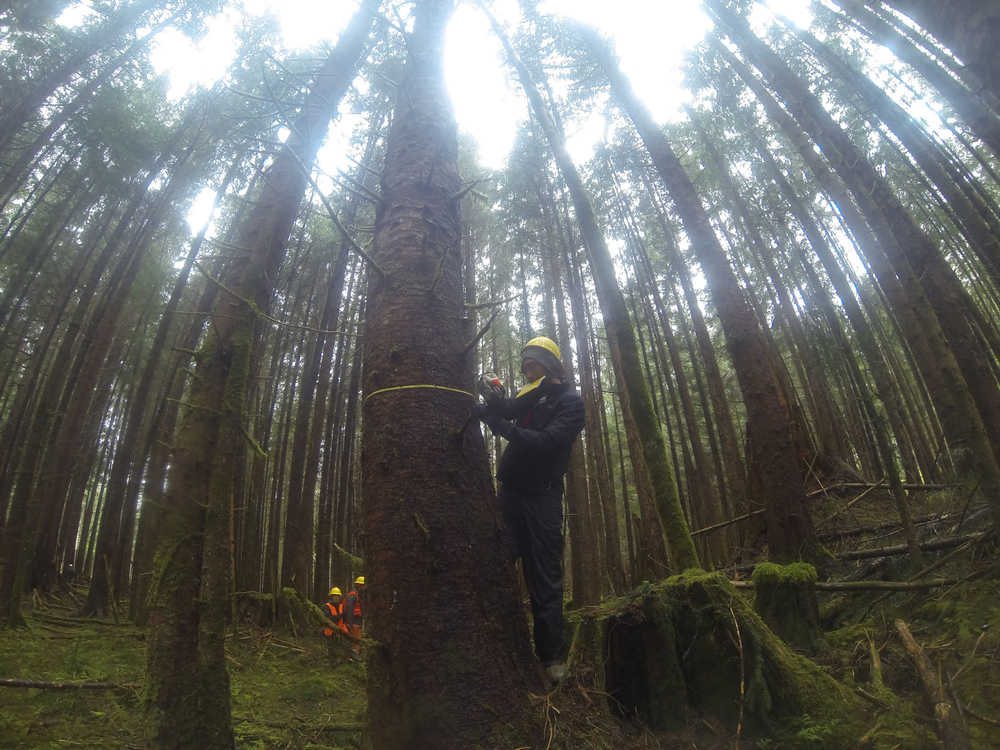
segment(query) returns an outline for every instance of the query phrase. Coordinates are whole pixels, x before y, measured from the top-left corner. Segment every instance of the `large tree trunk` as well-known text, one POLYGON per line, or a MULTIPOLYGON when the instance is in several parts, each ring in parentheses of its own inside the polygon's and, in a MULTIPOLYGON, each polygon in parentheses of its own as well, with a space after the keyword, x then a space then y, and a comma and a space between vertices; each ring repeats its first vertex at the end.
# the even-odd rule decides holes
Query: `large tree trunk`
POLYGON ((951 50, 995 97, 1000 98, 1000 57, 996 53, 996 41, 1000 36, 1000 6, 988 0, 952 0, 945 2, 938 0, 889 0, 880 4, 874 0, 867 0, 872 5, 887 5, 911 17, 951 50))
POLYGON ((416 4, 414 28, 408 39, 408 58, 389 135, 372 254, 381 272, 370 276, 364 335, 363 489, 366 518, 367 627, 376 644, 370 656, 368 690, 371 740, 375 749, 490 747, 489 733, 526 707, 532 664, 525 618, 521 617, 512 564, 503 543, 483 439, 475 425, 463 430, 473 406, 474 359, 469 345, 475 333, 463 314, 462 265, 458 196, 457 133, 443 79, 442 56, 445 29, 452 10, 452 0, 422 0, 416 4))

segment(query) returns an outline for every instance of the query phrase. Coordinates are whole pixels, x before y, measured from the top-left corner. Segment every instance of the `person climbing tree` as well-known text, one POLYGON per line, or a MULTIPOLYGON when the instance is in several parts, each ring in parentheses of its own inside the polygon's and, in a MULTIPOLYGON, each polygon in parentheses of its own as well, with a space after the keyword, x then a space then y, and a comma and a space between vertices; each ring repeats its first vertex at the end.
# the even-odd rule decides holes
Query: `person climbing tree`
POLYGON ((508 400, 499 394, 490 394, 479 415, 494 434, 506 438, 509 442, 500 459, 497 476, 500 481, 499 498, 514 557, 522 559, 522 570, 531 601, 535 650, 550 680, 557 683, 565 676, 563 629, 562 509, 563 479, 567 469, 572 445, 584 426, 585 412, 582 397, 564 381, 560 349, 553 340, 544 336, 531 339, 522 350, 521 370, 527 382, 514 398, 508 400))

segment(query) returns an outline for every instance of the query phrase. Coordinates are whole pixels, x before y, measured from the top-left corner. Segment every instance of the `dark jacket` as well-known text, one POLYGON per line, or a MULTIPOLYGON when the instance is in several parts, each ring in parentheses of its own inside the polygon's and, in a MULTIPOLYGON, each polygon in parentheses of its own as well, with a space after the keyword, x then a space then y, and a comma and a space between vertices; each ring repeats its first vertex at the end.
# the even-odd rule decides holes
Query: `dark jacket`
POLYGON ((523 490, 546 490, 560 484, 568 466, 572 444, 583 428, 585 420, 584 404, 580 395, 565 383, 544 382, 521 398, 509 399, 505 406, 506 416, 514 418, 514 422, 501 422, 494 431, 506 438, 509 442, 500 459, 497 477, 506 487, 523 490))

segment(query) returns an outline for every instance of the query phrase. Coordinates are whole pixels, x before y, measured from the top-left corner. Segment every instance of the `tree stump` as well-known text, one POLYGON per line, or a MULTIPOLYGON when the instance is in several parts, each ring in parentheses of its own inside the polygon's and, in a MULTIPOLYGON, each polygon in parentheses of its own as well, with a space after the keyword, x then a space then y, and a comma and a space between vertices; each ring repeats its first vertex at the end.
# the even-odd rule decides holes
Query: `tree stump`
POLYGON ((628 595, 573 614, 575 629, 570 655, 571 674, 584 690, 589 686, 608 695, 610 711, 627 718, 635 717, 654 729, 676 729, 698 715, 739 734, 778 737, 807 727, 821 728, 826 747, 854 747, 865 729, 864 708, 855 694, 808 659, 792 650, 776 635, 723 575, 689 571, 656 584, 645 584, 628 595))
POLYGON ((783 566, 771 563, 763 563, 756 566, 752 575, 755 591, 754 608, 772 630, 787 643, 809 654, 815 654, 822 643, 822 634, 819 622, 819 612, 814 587, 817 580, 817 571, 811 564, 798 562, 783 566))
POLYGON ((241 625, 251 624, 260 627, 271 627, 275 620, 275 600, 272 594, 250 591, 234 593, 237 622, 241 625))

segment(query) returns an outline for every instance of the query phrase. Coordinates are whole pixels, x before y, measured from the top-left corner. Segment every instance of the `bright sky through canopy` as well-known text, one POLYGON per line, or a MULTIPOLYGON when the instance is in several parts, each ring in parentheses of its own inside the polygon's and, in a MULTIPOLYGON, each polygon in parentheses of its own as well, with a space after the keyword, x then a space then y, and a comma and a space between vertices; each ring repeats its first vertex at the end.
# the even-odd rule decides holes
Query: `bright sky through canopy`
MULTIPOLYGON (((680 68, 685 53, 702 39, 711 24, 701 11, 697 0, 616 0, 544 0, 538 9, 544 14, 572 18, 595 27, 614 40, 624 70, 656 119, 661 121, 678 117, 681 105, 690 97, 682 85, 680 68)), ((473 135, 480 147, 480 157, 485 166, 501 168, 511 147, 519 125, 528 113, 523 93, 503 59, 499 43, 492 34, 485 16, 471 3, 459 7, 449 28, 446 55, 446 74, 460 128, 473 135)), ((568 124, 569 150, 576 160, 588 158, 594 146, 605 134, 604 114, 596 112, 582 122, 568 124)), ((516 3, 506 0, 495 3, 495 12, 502 22, 516 23, 519 16, 516 3)))
MULTIPOLYGON (((595 27, 614 42, 623 69, 654 118, 662 122, 680 117, 682 105, 690 101, 690 93, 683 88, 681 69, 684 57, 703 37, 711 26, 696 0, 542 0, 540 13, 571 18, 595 27)), ((179 98, 195 86, 209 87, 222 78, 238 52, 238 29, 245 18, 270 14, 278 21, 285 50, 301 50, 336 39, 358 6, 349 0, 245 0, 227 5, 221 13, 207 20, 205 34, 195 41, 172 27, 160 32, 152 46, 151 61, 158 72, 169 76, 171 97, 179 98)), ((502 168, 520 125, 528 115, 525 98, 484 15, 473 2, 460 2, 448 29, 445 54, 446 77, 459 127, 477 142, 481 162, 488 168, 502 168)), ((588 160, 596 144, 606 136, 607 123, 599 108, 583 118, 566 123, 569 149, 575 161, 588 160)), ((344 163, 343 153, 358 117, 343 117, 332 127, 330 140, 319 156, 319 166, 330 173, 344 163)), ((802 25, 808 22, 808 10, 803 0, 768 0, 768 7, 802 25)), ((512 32, 521 17, 517 0, 493 0, 494 14, 512 32)), ((91 15, 87 1, 69 7, 59 20, 68 27, 80 24, 91 15)), ((551 75, 554 90, 561 90, 557 74, 551 75)))
MULTIPOLYGON (((709 25, 696 0, 616 0, 545 0, 540 7, 542 13, 570 17, 595 26, 615 41, 622 65, 637 91, 659 121, 676 117, 688 96, 681 86, 680 66, 684 55, 702 38, 709 25)), ((483 13, 473 3, 460 3, 449 27, 445 57, 447 81, 460 129, 474 138, 479 146, 481 159, 487 167, 501 168, 513 143, 518 126, 528 114, 524 96, 502 58, 500 48, 483 13)), ((337 37, 358 5, 344 0, 245 0, 240 4, 233 4, 207 22, 207 34, 195 41, 171 28, 160 33, 153 47, 152 61, 157 72, 169 74, 171 97, 179 98, 194 85, 210 86, 222 76, 236 54, 240 17, 272 14, 280 25, 283 43, 288 50, 304 49, 337 37)), ((597 113, 591 121, 569 124, 571 152, 584 159, 603 135, 603 116, 597 113)), ((517 0, 495 0, 495 13, 505 25, 515 23, 519 16, 517 0)), ((66 11, 61 21, 72 26, 85 19, 85 2, 66 11)))

